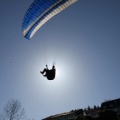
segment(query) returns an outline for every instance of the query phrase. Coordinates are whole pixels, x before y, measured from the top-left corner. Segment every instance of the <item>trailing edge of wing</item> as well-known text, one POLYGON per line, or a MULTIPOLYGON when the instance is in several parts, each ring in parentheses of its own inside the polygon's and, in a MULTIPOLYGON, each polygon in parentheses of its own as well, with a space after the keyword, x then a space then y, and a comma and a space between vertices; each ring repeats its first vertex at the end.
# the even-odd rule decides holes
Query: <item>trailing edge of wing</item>
POLYGON ((22 27, 22 29, 24 37, 28 38, 26 39, 31 39, 38 29, 50 19, 57 14, 72 4, 78 0, 46 0, 46 2, 43 1, 45 0, 35 0, 27 11, 23 20, 22 27))

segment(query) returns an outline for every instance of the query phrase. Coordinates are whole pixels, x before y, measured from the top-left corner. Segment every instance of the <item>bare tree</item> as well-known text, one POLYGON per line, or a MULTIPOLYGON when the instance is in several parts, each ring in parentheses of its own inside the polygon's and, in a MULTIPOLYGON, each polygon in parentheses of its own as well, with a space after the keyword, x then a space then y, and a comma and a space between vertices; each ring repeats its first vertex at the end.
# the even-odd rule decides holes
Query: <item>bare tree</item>
POLYGON ((8 102, 4 108, 2 114, 0 116, 0 120, 21 120, 25 119, 25 112, 24 107, 23 109, 21 103, 17 100, 12 99, 9 101, 8 102))

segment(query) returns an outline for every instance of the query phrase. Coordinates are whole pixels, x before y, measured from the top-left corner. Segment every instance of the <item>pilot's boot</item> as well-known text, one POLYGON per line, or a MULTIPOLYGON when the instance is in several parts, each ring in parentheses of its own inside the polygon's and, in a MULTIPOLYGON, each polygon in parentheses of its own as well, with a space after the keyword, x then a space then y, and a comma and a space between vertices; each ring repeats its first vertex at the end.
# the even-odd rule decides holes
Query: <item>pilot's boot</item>
POLYGON ((44 74, 44 72, 42 71, 39 73, 44 74))

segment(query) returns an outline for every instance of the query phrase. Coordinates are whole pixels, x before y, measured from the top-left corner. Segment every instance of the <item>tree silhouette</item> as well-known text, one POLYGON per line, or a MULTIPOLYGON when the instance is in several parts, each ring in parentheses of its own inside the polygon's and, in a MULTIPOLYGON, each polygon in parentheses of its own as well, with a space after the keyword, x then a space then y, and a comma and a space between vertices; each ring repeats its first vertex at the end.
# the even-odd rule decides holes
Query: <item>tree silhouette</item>
POLYGON ((89 105, 87 108, 87 110, 90 110, 91 109, 89 105))
POLYGON ((23 109, 21 103, 17 100, 11 99, 11 101, 10 99, 4 108, 2 114, 0 116, 0 120, 24 120, 25 118, 25 112, 24 107, 23 109))
POLYGON ((94 104, 94 109, 96 109, 97 108, 94 104))

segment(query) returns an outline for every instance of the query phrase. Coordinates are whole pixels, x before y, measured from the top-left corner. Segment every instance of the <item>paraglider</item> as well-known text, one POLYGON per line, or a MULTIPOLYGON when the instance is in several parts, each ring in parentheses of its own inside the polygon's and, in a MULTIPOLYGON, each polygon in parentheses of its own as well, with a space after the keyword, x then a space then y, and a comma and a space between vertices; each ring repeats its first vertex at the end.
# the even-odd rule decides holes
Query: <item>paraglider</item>
POLYGON ((52 68, 52 69, 49 70, 47 64, 46 67, 42 72, 41 70, 41 75, 42 73, 45 78, 46 76, 48 80, 53 80, 55 78, 56 70, 54 64, 52 68), (45 73, 45 74, 44 75, 44 73, 45 73))
MULTIPOLYGON (((43 25, 50 19, 54 16, 62 11, 66 8, 68 7, 77 1, 78 0, 35 0, 31 5, 27 11, 24 17, 22 24, 22 29, 23 35, 26 39, 30 40, 41 26, 43 25)), ((49 73, 50 74, 53 72, 48 72, 48 71, 47 67, 45 72, 47 73, 45 76, 49 79, 53 79, 55 78, 55 74, 53 77, 49 78, 48 77, 47 75, 49 73)), ((54 68, 56 67, 54 66, 53 66, 54 68)))

